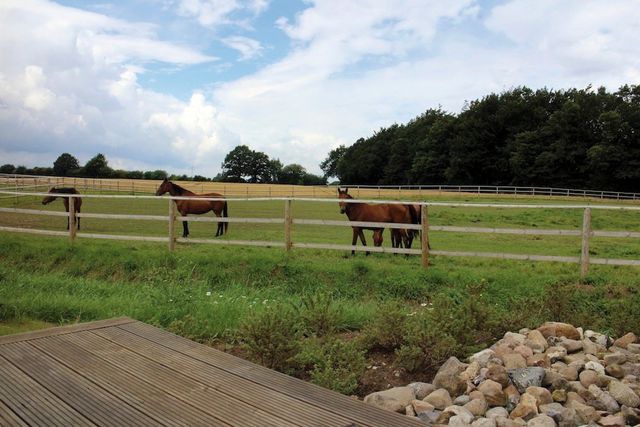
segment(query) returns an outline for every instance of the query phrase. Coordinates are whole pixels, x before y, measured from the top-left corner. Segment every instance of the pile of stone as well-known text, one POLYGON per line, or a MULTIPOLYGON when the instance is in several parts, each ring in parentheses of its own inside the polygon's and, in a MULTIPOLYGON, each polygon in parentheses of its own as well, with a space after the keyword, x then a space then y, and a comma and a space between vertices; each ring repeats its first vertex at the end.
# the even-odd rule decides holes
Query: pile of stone
POLYGON ((516 333, 509 332, 491 347, 472 355, 467 363, 463 363, 453 356, 439 369, 432 383, 415 383, 371 394, 365 397, 365 402, 389 410, 419 418, 428 424, 439 425, 493 427, 531 426, 538 427, 594 425, 607 426, 640 426, 640 342, 635 334, 629 333, 615 340, 604 334, 578 328, 566 323, 548 322, 534 330, 523 329, 516 333))

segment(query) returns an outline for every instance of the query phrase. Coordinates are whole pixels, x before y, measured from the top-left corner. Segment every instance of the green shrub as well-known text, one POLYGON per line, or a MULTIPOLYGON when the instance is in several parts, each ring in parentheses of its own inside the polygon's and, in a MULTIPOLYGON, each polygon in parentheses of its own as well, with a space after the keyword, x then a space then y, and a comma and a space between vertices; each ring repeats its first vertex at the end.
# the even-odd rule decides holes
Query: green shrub
POLYGON ((296 357, 296 361, 308 374, 312 382, 316 384, 344 394, 351 394, 357 389, 359 380, 365 372, 365 359, 364 352, 355 341, 348 342, 333 337, 324 340, 312 337, 304 342, 302 351, 296 357))
POLYGON ((401 303, 397 301, 392 301, 379 306, 374 317, 364 328, 362 332, 361 340, 365 348, 369 350, 377 349, 391 351, 397 349, 405 342, 404 335, 407 319, 407 314, 403 308, 401 303))
POLYGON ((442 327, 444 323, 442 319, 438 319, 434 316, 432 311, 422 310, 410 319, 407 323, 404 338, 405 343, 396 352, 396 366, 400 367, 411 373, 427 369, 432 369, 438 366, 451 356, 457 353, 459 349, 459 345, 454 338, 442 327))
POLYGON ((291 308, 282 304, 277 304, 266 308, 262 311, 255 312, 249 315, 241 325, 238 332, 244 347, 253 359, 264 366, 283 372, 289 372, 292 367, 292 359, 299 349, 299 341, 301 337, 300 326, 291 308))
POLYGON ((295 306, 296 312, 304 329, 303 332, 308 336, 316 336, 321 337, 335 333, 339 328, 341 320, 344 316, 343 309, 335 303, 329 294, 323 293, 320 293, 308 296, 303 296, 299 305, 295 306))

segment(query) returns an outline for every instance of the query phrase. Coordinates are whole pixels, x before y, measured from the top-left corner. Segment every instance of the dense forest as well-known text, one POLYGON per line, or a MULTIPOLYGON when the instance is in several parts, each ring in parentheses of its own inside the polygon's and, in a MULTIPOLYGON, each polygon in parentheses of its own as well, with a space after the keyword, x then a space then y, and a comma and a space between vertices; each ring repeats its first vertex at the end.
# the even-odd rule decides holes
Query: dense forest
POLYGON ((328 176, 338 176, 342 184, 457 184, 543 186, 640 191, 640 85, 622 87, 613 94, 603 89, 537 90, 521 87, 498 94, 492 94, 468 103, 461 113, 454 115, 438 109, 432 109, 403 125, 396 124, 379 130, 366 139, 361 138, 352 145, 332 150, 320 166, 328 176))

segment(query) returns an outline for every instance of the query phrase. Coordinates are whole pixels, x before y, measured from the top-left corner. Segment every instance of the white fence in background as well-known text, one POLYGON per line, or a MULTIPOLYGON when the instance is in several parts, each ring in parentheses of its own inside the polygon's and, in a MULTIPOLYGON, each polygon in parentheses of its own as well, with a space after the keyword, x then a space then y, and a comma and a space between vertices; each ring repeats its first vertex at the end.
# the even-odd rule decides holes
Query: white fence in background
MULTIPOLYGON (((435 193, 460 193, 482 195, 496 195, 563 197, 572 197, 621 200, 640 200, 640 193, 545 187, 505 186, 459 185, 345 185, 341 187, 352 189, 352 194, 359 198, 369 197, 386 198, 421 197, 435 193)), ((109 192, 136 194, 154 193, 160 182, 156 180, 129 179, 85 178, 0 174, 0 188, 11 189, 15 191, 30 189, 35 191, 54 186, 72 186, 85 192, 89 190, 102 193, 109 192)), ((326 197, 336 194, 336 186, 310 186, 278 184, 227 183, 219 182, 186 181, 176 181, 195 192, 219 192, 228 196, 251 197, 326 197)))
MULTIPOLYGON (((68 216, 70 225, 68 232, 0 226, 1 231, 57 236, 68 236, 72 242, 77 238, 130 240, 168 243, 169 250, 173 251, 177 243, 193 243, 252 246, 281 247, 288 251, 294 248, 305 248, 393 253, 421 255, 423 267, 428 267, 430 256, 480 257, 516 260, 565 262, 579 264, 582 278, 586 275, 591 264, 640 266, 640 260, 591 258, 589 254, 589 246, 591 237, 640 238, 640 232, 591 230, 591 210, 615 210, 640 211, 640 206, 568 205, 495 204, 483 203, 450 203, 446 202, 422 203, 421 224, 411 224, 344 221, 294 218, 291 206, 292 200, 319 203, 373 203, 406 204, 415 202, 348 199, 288 198, 197 198, 197 200, 225 200, 232 203, 281 200, 284 206, 284 217, 272 218, 250 218, 186 217, 178 216, 174 200, 190 200, 196 198, 184 197, 162 197, 168 204, 168 215, 141 215, 78 213, 74 215, 73 195, 55 194, 59 197, 69 197, 70 213, 2 207, 0 213, 15 213, 27 215, 41 215, 68 216), (555 230, 473 227, 437 226, 429 225, 428 210, 430 206, 539 209, 578 209, 583 211, 583 224, 581 230, 555 230), (442 251, 429 249, 429 230, 442 232, 561 236, 581 236, 581 257, 483 252, 442 251), (421 249, 393 248, 315 243, 298 243, 293 240, 291 230, 293 224, 302 225, 389 228, 421 231, 421 249), (175 221, 282 224, 284 228, 284 241, 274 241, 178 238, 175 229, 175 221), (102 234, 77 232, 74 225, 77 218, 162 221, 168 223, 168 233, 167 237, 102 234)), ((82 198, 111 198, 140 200, 159 199, 153 196, 99 195, 87 194, 82 198)), ((0 190, 0 194, 15 196, 46 196, 48 193, 14 192, 0 190)))

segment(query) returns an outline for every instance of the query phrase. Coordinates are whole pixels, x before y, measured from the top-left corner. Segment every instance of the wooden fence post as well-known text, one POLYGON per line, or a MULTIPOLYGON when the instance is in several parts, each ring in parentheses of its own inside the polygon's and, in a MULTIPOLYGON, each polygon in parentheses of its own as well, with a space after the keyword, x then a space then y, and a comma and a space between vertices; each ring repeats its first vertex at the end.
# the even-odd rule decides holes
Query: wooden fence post
POLYGON ((169 235, 169 251, 174 251, 175 247, 176 240, 175 229, 176 209, 176 205, 173 199, 169 199, 169 216, 168 221, 169 221, 168 225, 169 235))
POLYGON ((68 221, 69 227, 69 238, 71 243, 75 242, 76 232, 76 215, 75 198, 70 196, 68 200, 69 206, 69 217, 68 221))
POLYGON ((591 208, 585 208, 583 217, 582 240, 581 251, 580 266, 581 264, 580 273, 581 279, 584 279, 588 273, 589 267, 589 247, 591 231, 591 208))
POLYGON ((427 268, 429 264, 429 242, 428 231, 429 227, 428 220, 428 205, 423 203, 421 210, 421 216, 420 220, 421 224, 421 249, 422 267, 427 268))
POLYGON ((290 198, 285 201, 285 216, 284 221, 285 231, 284 229, 285 237, 285 250, 290 251, 292 244, 291 236, 292 216, 292 202, 290 198))

